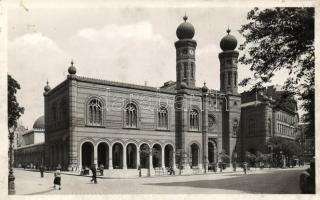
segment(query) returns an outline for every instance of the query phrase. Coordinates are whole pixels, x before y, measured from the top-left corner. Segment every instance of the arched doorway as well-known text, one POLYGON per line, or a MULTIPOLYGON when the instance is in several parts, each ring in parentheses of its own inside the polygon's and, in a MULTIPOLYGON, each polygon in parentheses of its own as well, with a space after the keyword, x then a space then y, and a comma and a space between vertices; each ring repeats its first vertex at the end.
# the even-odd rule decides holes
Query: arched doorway
POLYGON ((173 149, 172 145, 169 144, 165 146, 164 152, 165 156, 164 154, 165 158, 165 167, 168 167, 173 166, 173 149))
POLYGON ((214 146, 212 142, 210 140, 208 143, 208 160, 210 164, 213 163, 214 163, 214 146))
POLYGON ((148 168, 149 166, 149 152, 150 150, 149 145, 144 143, 144 145, 143 143, 140 147, 140 164, 141 168, 148 168))
POLYGON ((113 146, 112 152, 113 166, 114 169, 122 169, 123 167, 123 148, 122 144, 118 143, 115 143, 113 146))
POLYGON ((160 145, 158 144, 154 144, 153 147, 152 156, 152 160, 153 168, 157 167, 161 167, 162 157, 162 150, 160 145))
POLYGON ((91 167, 92 163, 93 165, 94 157, 94 147, 92 143, 90 142, 84 142, 86 143, 82 144, 81 152, 82 160, 82 166, 85 167, 91 167))
POLYGON ((191 145, 191 149, 192 163, 191 161, 192 165, 193 166, 198 166, 199 153, 199 149, 198 145, 194 143, 194 144, 191 145))
POLYGON ((129 144, 128 144, 126 149, 127 157, 126 155, 127 168, 129 169, 133 169, 137 168, 136 163, 137 159, 136 155, 137 157, 137 149, 135 145, 136 144, 131 143, 129 144))
POLYGON ((98 146, 98 166, 99 168, 102 164, 103 165, 105 170, 106 169, 108 168, 108 162, 106 162, 110 159, 108 158, 109 156, 109 148, 107 144, 103 142, 101 142, 98 146))

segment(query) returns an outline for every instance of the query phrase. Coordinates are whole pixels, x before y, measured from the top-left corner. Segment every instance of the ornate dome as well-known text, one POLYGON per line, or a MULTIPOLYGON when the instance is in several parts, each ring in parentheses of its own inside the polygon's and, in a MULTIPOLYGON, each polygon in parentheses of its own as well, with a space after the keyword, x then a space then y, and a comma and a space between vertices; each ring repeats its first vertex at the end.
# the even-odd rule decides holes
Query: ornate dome
POLYGON ((203 93, 204 93, 208 92, 208 87, 207 87, 205 82, 204 81, 204 86, 201 88, 203 93))
POLYGON ((50 85, 49 87, 49 82, 47 80, 47 84, 44 88, 44 91, 47 92, 49 92, 51 89, 50 85))
POLYGON ((76 69, 74 65, 72 64, 74 64, 72 60, 71 62, 71 65, 68 69, 69 74, 76 74, 76 69))
POLYGON ((33 129, 45 129, 45 125, 44 116, 41 116, 34 122, 33 129))
POLYGON ((229 34, 232 31, 229 29, 227 29, 227 35, 222 38, 220 42, 220 46, 223 51, 234 50, 236 48, 237 44, 237 40, 234 36, 229 34))
POLYGON ((188 17, 185 14, 184 18, 183 16, 184 22, 179 25, 176 31, 176 34, 177 36, 180 40, 185 39, 192 39, 195 33, 195 31, 194 27, 191 23, 187 22, 188 17))

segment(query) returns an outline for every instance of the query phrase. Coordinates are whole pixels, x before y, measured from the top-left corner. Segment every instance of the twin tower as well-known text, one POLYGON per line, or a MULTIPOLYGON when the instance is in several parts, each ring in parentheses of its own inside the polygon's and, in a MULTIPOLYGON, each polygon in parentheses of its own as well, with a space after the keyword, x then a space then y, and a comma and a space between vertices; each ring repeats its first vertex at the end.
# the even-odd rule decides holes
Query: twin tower
POLYGON ((196 71, 195 54, 197 43, 193 38, 195 33, 195 29, 191 23, 187 22, 187 16, 183 17, 184 22, 179 25, 176 31, 176 34, 179 40, 175 42, 176 52, 176 86, 177 92, 176 96, 175 117, 176 134, 175 139, 177 151, 186 152, 185 158, 182 158, 183 162, 198 162, 200 167, 202 165, 205 170, 209 163, 216 162, 217 150, 213 155, 208 147, 210 142, 215 143, 220 153, 223 149, 231 158, 234 152, 238 152, 237 147, 237 134, 240 121, 240 107, 241 101, 238 93, 237 82, 238 77, 237 70, 237 62, 239 54, 235 49, 237 45, 237 41, 235 37, 231 35, 228 28, 227 35, 222 38, 220 44, 222 51, 219 55, 220 63, 220 90, 215 93, 214 99, 218 99, 217 106, 219 103, 220 109, 215 111, 210 111, 209 107, 215 107, 208 104, 208 89, 205 85, 200 89, 195 85, 196 81, 195 78, 196 71), (213 116, 217 122, 217 130, 213 132, 208 119, 213 116), (198 127, 194 129, 194 117, 198 127), (190 105, 185 101, 194 101, 190 105))
MULTIPOLYGON (((195 57, 195 53, 197 42, 192 39, 195 33, 195 29, 191 23, 187 22, 188 16, 183 17, 184 22, 179 25, 176 31, 176 34, 179 40, 175 42, 176 52, 176 73, 177 89, 180 89, 182 87, 191 88, 195 88, 195 74, 196 70, 195 57)), ((220 64, 220 91, 227 94, 238 94, 237 89, 237 62, 239 54, 235 49, 237 45, 237 41, 235 37, 230 34, 229 28, 227 31, 227 35, 223 37, 220 43, 220 47, 224 51, 219 54, 220 64)))

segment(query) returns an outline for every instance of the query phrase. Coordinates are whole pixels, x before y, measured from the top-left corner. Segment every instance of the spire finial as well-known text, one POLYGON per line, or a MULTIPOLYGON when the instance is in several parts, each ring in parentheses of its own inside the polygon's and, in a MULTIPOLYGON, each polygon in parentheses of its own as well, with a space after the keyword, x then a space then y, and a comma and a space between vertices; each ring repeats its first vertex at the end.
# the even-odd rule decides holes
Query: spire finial
POLYGON ((206 86, 206 82, 204 80, 204 86, 206 86))
POLYGON ((47 78, 46 84, 49 85, 48 79, 47 78))
POLYGON ((188 18, 186 14, 186 11, 185 14, 183 18, 184 21, 186 22, 188 18))
POLYGON ((73 66, 74 63, 72 58, 71 62, 71 66, 73 66))
POLYGON ((226 32, 227 32, 228 35, 231 31, 229 27, 229 26, 228 24, 228 28, 226 32))

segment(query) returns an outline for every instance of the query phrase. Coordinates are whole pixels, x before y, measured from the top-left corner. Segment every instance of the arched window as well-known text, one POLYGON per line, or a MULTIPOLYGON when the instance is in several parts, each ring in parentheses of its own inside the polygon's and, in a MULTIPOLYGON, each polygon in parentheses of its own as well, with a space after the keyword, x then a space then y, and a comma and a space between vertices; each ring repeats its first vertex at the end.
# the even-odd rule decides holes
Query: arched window
POLYGON ((161 106, 158 111, 158 117, 157 115, 158 120, 156 121, 158 121, 157 125, 158 129, 168 129, 168 112, 166 108, 162 106, 161 106))
POLYGON ((239 123, 238 120, 239 119, 234 119, 233 124, 233 136, 237 136, 239 123))
POLYGON ((195 64, 191 63, 191 73, 190 71, 191 75, 191 79, 194 79, 194 65, 195 64))
POLYGON ((255 129, 255 121, 252 119, 250 119, 249 122, 249 135, 254 135, 255 129))
POLYGON ((215 128, 216 124, 216 119, 214 115, 208 115, 208 127, 210 130, 215 128))
POLYGON ((188 78, 187 77, 187 67, 188 63, 186 61, 184 64, 184 79, 188 78))
POLYGON ((137 128, 137 109, 136 105, 132 103, 128 103, 126 107, 125 108, 125 127, 130 128, 137 128))
POLYGON ((198 131, 199 129, 199 113, 196 109, 192 109, 190 112, 190 130, 193 130, 198 131))
POLYGON ((87 122, 90 126, 91 125, 97 126, 102 125, 103 117, 103 104, 101 100, 97 98, 94 98, 89 101, 87 106, 88 108, 87 118, 87 122))
POLYGON ((268 119, 268 126, 269 136, 272 136, 272 130, 271 119, 268 119))

